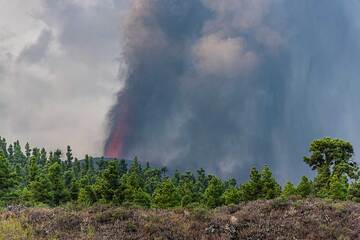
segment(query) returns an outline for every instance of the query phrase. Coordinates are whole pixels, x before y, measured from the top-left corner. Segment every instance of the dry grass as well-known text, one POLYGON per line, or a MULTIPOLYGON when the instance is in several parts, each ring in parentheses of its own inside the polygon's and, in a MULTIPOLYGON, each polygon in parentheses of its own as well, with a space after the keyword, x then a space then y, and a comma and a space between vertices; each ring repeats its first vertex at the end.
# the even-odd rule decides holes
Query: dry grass
POLYGON ((22 222, 19 218, 15 217, 9 217, 0 221, 0 240, 20 240, 35 239, 32 233, 31 227, 27 227, 23 226, 22 222))
POLYGON ((315 199, 292 199, 288 200, 278 199, 269 201, 259 201, 219 208, 211 211, 200 209, 187 210, 183 209, 169 210, 147 210, 118 208, 107 206, 97 206, 85 210, 55 209, 26 209, 20 213, 4 212, 0 215, 0 239, 113 239, 135 239, 148 240, 176 239, 180 240, 197 239, 203 240, 208 239, 280 239, 337 239, 341 240, 354 239, 360 239, 360 204, 345 202, 333 203, 315 199))

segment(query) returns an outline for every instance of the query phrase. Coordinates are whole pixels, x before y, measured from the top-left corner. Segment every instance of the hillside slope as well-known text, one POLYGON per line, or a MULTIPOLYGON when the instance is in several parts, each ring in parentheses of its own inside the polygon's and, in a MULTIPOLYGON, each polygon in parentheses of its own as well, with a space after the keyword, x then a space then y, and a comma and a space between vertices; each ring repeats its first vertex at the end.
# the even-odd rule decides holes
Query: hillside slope
POLYGON ((60 208, 52 209, 11 207, 0 214, 0 239, 142 239, 230 239, 247 239, 251 240, 260 239, 360 239, 360 204, 347 202, 331 203, 316 199, 296 200, 285 200, 277 199, 268 201, 257 201, 239 205, 219 208, 211 211, 201 210, 186 210, 182 209, 170 210, 145 210, 118 208, 106 206, 99 206, 84 210, 72 210, 60 208))

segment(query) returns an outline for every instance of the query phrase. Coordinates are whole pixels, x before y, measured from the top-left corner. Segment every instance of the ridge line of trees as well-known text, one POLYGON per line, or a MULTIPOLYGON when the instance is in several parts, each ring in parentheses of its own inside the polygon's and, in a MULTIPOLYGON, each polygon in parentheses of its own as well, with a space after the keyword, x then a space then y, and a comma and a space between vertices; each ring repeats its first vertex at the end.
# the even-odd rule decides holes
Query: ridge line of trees
POLYGON ((298 185, 288 182, 282 188, 273 175, 269 167, 265 165, 260 171, 252 167, 248 181, 238 185, 233 178, 224 181, 216 176, 206 174, 205 169, 198 169, 196 173, 175 171, 172 177, 168 175, 166 167, 160 168, 151 167, 149 163, 142 166, 136 157, 129 166, 125 160, 106 160, 102 158, 95 159, 87 155, 84 160, 80 161, 73 156, 72 150, 69 145, 63 158, 60 150, 47 153, 46 149, 32 148, 27 142, 23 151, 19 141, 8 145, 5 139, 0 137, 0 205, 4 206, 9 204, 44 205, 54 207, 71 202, 89 206, 95 203, 109 203, 117 205, 162 208, 205 206, 209 208, 261 199, 273 199, 279 197, 299 196, 304 198, 309 197, 316 197, 337 200, 348 200, 360 202, 360 192, 359 169, 353 158, 354 153, 352 145, 348 142, 339 139, 327 138, 318 139, 312 142, 309 149, 309 156, 304 157, 304 162, 313 170, 317 172, 316 177, 312 180, 303 175, 298 185))

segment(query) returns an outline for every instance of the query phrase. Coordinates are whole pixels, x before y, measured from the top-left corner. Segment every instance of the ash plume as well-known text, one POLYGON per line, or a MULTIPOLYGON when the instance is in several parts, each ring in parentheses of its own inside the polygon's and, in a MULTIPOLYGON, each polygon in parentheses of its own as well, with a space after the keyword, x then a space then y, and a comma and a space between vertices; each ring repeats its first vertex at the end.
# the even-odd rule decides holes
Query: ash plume
POLYGON ((109 114, 109 130, 104 152, 106 156, 131 158, 135 155, 146 162, 166 164, 172 168, 189 169, 205 168, 209 171, 224 176, 244 179, 250 167, 269 164, 281 180, 295 179, 308 172, 301 160, 311 139, 326 136, 342 137, 352 141, 356 147, 360 142, 354 133, 359 130, 360 112, 355 105, 360 99, 357 90, 360 84, 358 80, 360 53, 359 34, 360 18, 356 13, 360 7, 356 0, 344 1, 336 0, 332 1, 236 0, 134 0, 123 28, 124 41, 123 54, 127 67, 127 74, 124 87, 119 93, 116 103, 109 114))

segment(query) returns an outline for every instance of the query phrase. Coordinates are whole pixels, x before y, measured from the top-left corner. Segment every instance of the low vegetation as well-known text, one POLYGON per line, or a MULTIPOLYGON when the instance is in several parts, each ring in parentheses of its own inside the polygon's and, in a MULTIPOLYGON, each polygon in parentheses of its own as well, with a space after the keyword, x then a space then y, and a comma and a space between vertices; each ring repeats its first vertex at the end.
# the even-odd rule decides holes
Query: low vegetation
POLYGON ((95 239, 154 240, 177 239, 182 240, 195 239, 212 240, 251 239, 276 239, 280 240, 297 239, 317 240, 322 239, 338 239, 347 240, 360 238, 360 204, 346 201, 325 201, 320 199, 292 197, 287 199, 279 198, 272 200, 259 200, 221 207, 214 209, 196 208, 188 209, 182 208, 170 209, 148 209, 121 207, 97 204, 85 209, 75 209, 67 207, 57 208, 36 208, 14 207, 0 213, 0 239, 26 239, 30 240, 53 239, 95 239))

